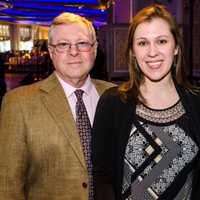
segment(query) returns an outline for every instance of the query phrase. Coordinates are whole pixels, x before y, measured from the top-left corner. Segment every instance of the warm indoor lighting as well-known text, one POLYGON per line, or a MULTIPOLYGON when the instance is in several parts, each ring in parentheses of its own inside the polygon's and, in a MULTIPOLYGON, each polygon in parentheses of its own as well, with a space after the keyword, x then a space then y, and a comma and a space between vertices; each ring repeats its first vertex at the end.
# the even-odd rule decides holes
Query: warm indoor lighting
POLYGON ((11 0, 0 0, 0 10, 7 9, 8 8, 12 8, 13 6, 13 1, 11 0))
POLYGON ((9 25, 1 24, 0 25, 0 41, 2 41, 9 40, 10 36, 9 25))
POLYGON ((107 9, 114 0, 102 0, 101 4, 101 0, 0 0, 0 9, 1 13, 0 17, 0 21, 4 21, 13 23, 22 24, 36 24, 40 25, 49 26, 52 20, 62 12, 70 12, 75 13, 90 19, 91 21, 95 22, 94 25, 96 25, 96 21, 100 26, 101 22, 103 26, 107 21, 108 13, 107 9), (99 7, 102 4, 103 6, 99 8, 99 7))

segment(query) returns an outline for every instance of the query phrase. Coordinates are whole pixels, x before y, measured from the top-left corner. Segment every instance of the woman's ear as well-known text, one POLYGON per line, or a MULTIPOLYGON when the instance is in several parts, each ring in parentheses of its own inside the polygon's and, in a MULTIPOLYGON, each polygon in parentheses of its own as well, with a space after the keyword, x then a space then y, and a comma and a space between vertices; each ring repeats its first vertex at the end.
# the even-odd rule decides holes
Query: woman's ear
POLYGON ((177 55, 179 50, 179 46, 176 46, 175 50, 174 48, 174 55, 177 55))
POLYGON ((129 51, 129 55, 130 55, 134 58, 135 58, 135 54, 133 49, 130 49, 129 51))

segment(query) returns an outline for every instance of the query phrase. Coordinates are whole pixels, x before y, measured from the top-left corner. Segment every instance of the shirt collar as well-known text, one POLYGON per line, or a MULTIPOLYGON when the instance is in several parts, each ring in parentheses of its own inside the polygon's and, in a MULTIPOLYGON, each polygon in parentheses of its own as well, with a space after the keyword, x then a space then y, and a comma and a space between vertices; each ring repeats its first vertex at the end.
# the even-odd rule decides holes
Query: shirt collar
POLYGON ((67 98, 71 96, 74 92, 75 90, 79 89, 83 90, 86 95, 89 95, 91 90, 92 90, 93 83, 92 83, 90 75, 89 74, 83 86, 79 88, 76 88, 67 83, 62 79, 61 79, 57 73, 55 73, 58 79, 64 90, 67 97, 67 98))

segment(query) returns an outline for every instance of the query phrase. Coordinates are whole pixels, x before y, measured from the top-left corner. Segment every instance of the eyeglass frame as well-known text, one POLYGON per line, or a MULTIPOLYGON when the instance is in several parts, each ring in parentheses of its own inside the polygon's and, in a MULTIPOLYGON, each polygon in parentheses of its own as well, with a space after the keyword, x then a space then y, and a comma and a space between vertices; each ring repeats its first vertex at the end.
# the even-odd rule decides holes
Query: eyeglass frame
POLYGON ((93 46, 97 44, 97 41, 93 42, 93 43, 82 41, 80 42, 78 42, 74 44, 66 42, 62 42, 55 44, 49 44, 49 46, 55 48, 57 52, 61 53, 68 52, 72 49, 72 46, 75 46, 78 51, 81 52, 89 52, 92 48, 93 46), (80 50, 80 46, 77 46, 84 43, 88 45, 89 45, 88 48, 88 50, 80 50), (65 47, 66 49, 59 50, 58 47, 58 45, 62 45, 63 44, 69 45, 67 48, 67 46, 65 47))

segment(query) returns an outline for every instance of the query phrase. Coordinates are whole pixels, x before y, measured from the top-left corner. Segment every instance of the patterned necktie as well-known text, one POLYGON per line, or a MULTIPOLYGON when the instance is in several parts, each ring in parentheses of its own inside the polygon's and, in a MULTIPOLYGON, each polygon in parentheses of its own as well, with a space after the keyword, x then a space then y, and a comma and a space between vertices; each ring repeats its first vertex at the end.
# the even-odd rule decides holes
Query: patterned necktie
POLYGON ((91 151, 91 126, 89 118, 82 98, 84 91, 79 89, 75 91, 76 99, 77 97, 76 108, 76 125, 79 132, 81 142, 84 154, 87 167, 88 171, 89 179, 89 200, 93 200, 93 187, 92 170, 91 151))

